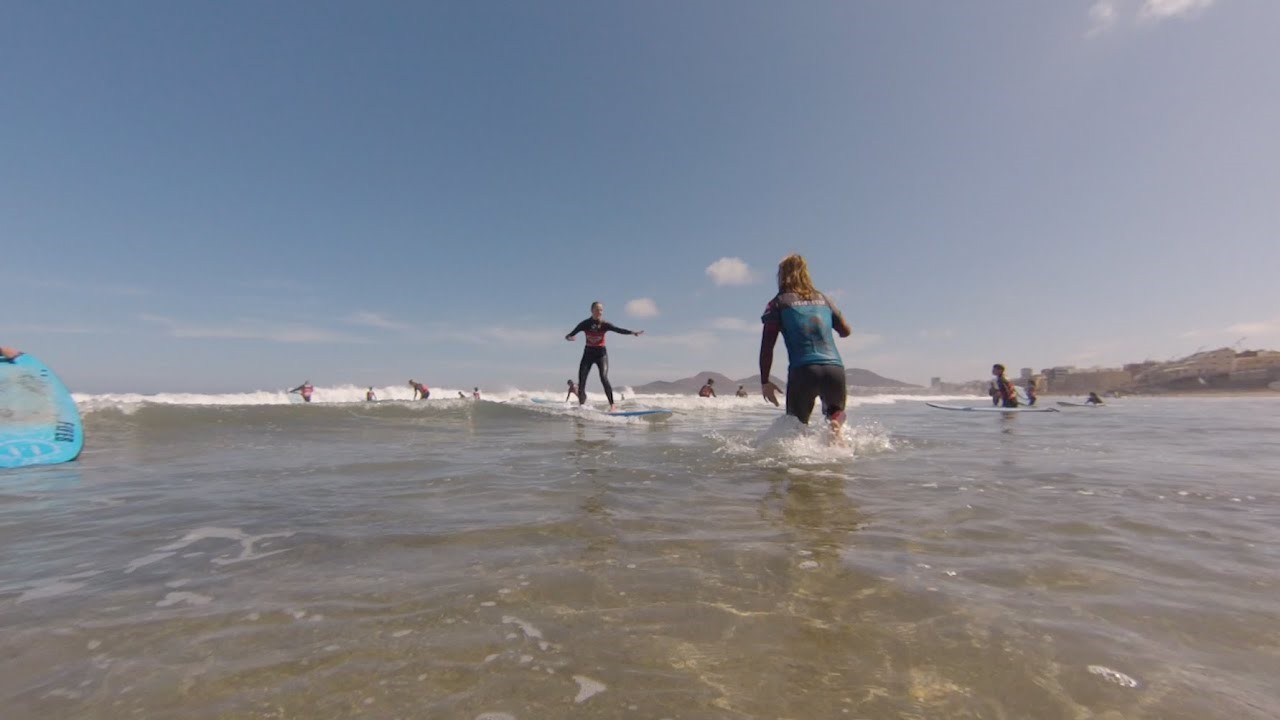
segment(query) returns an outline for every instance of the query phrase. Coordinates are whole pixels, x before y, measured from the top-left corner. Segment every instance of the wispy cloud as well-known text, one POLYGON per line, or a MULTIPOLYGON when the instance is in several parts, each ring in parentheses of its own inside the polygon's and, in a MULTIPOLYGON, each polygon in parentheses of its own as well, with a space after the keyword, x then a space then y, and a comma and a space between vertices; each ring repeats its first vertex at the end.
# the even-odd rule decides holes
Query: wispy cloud
POLYGON ((342 320, 346 323, 359 326, 370 327, 378 329, 400 331, 408 329, 408 325, 392 320, 381 314, 372 312, 363 311, 350 314, 342 320))
POLYGON ((1198 11, 1204 10, 1213 4, 1216 0, 1145 0, 1140 11, 1140 15, 1145 18, 1160 19, 1183 16, 1187 16, 1198 11))
POLYGON ((142 320, 164 327, 171 337, 189 339, 211 339, 258 340, 270 342, 316 344, 331 343, 354 344, 365 343, 369 340, 314 326, 294 324, 277 325, 251 319, 239 320, 231 324, 211 325, 188 324, 171 318, 149 314, 139 315, 142 320))
POLYGON ((717 286, 732 285, 745 285, 753 282, 753 275, 747 263, 738 257, 722 257, 707 267, 705 272, 717 286))
POLYGON ((752 323, 736 317, 719 317, 712 320, 710 324, 713 329, 730 332, 750 332, 758 330, 761 326, 759 321, 752 323))
POLYGON ((1272 321, 1250 322, 1236 323, 1226 328, 1227 332, 1234 335, 1254 336, 1259 337, 1270 336, 1280 334, 1280 320, 1274 320, 1272 321))
POLYGON ((882 343, 884 339, 881 335, 872 333, 855 333, 848 338, 842 339, 839 341, 844 348, 852 352, 859 352, 882 343))
POLYGON ((102 334, 115 333, 114 329, 109 328, 71 325, 41 325, 20 324, 16 325, 0 325, 0 331, 7 336, 13 336, 21 334, 102 334))
POLYGON ((647 345, 654 345, 680 348, 695 351, 706 351, 719 346, 720 338, 712 332, 698 331, 666 335, 659 335, 651 336, 647 334, 641 340, 647 345))
POLYGON ((1089 36, 1094 36, 1112 30, 1124 21, 1156 22, 1173 18, 1189 19, 1212 6, 1217 0, 1097 0, 1090 7, 1088 14, 1090 23, 1089 36))
POLYGON ((631 300, 626 303, 624 309, 628 316, 636 318, 649 318, 658 316, 660 313, 655 301, 646 297, 631 300))

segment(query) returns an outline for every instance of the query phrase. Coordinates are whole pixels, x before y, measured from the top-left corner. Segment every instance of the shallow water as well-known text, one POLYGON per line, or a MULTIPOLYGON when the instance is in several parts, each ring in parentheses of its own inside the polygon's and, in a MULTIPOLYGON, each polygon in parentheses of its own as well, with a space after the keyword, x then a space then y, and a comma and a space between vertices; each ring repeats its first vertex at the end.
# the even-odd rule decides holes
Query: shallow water
POLYGON ((6 718, 683 718, 1273 718, 1280 715, 1280 401, 1273 399, 1126 399, 1106 408, 1013 416, 939 412, 914 399, 872 398, 853 408, 844 445, 834 446, 821 428, 806 434, 757 399, 638 398, 680 411, 666 420, 620 419, 530 402, 519 392, 503 403, 462 401, 203 406, 84 400, 88 442, 81 462, 0 472, 0 697, 6 718))

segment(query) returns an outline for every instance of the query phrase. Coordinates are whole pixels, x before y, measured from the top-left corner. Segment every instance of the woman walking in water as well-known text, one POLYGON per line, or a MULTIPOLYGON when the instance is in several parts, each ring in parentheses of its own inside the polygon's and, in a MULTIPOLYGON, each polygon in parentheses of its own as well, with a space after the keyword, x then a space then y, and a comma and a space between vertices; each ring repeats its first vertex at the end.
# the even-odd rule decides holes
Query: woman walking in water
POLYGON ((845 419, 846 379, 843 363, 832 336, 832 329, 842 337, 851 335, 851 328, 837 307, 813 285, 805 259, 796 253, 781 260, 777 273, 778 294, 768 303, 762 318, 763 330, 759 358, 762 389, 765 399, 777 406, 777 388, 769 379, 777 336, 783 334, 789 360, 786 394, 786 413, 807 424, 817 399, 821 398, 824 415, 829 419, 832 428, 838 432, 845 419))
POLYGON ((592 365, 596 364, 610 407, 611 412, 615 408, 612 388, 608 378, 608 358, 605 343, 605 334, 610 331, 626 335, 641 336, 644 331, 633 331, 615 326, 603 319, 604 308, 602 302, 596 301, 591 304, 591 317, 581 322, 564 338, 571 342, 579 332, 585 333, 586 343, 579 367, 577 390, 580 406, 586 403, 586 382, 592 365))

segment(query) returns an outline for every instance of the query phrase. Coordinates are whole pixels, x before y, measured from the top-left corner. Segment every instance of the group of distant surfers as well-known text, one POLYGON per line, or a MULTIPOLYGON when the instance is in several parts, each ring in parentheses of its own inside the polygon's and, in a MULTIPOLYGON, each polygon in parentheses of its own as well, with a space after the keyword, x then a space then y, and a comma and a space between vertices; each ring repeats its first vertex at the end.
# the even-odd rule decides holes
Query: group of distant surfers
MULTIPOLYGON (((793 253, 782 260, 777 269, 777 293, 768 302, 761 318, 763 327, 759 356, 761 395, 777 407, 780 389, 769 379, 777 337, 782 336, 790 359, 785 393, 786 413, 807 424, 816 403, 821 398, 823 413, 837 430, 844 422, 847 391, 843 362, 834 342, 833 331, 843 337, 851 335, 851 328, 835 304, 814 287, 805 258, 793 253)), ((585 346, 579 363, 577 383, 568 379, 566 401, 576 395, 580 406, 586 403, 586 387, 592 368, 596 369, 611 410, 617 409, 613 389, 608 377, 609 361, 605 335, 610 332, 638 337, 645 331, 622 328, 605 320, 603 302, 591 303, 589 317, 576 325, 564 338, 571 343, 580 332, 585 335, 585 346)), ((288 391, 300 395, 304 402, 310 402, 315 387, 308 381, 288 391)), ((415 399, 429 399, 430 391, 425 384, 410 379, 415 399)), ((713 380, 709 379, 699 392, 701 397, 716 397, 713 380)), ((366 393, 366 400, 373 401, 378 398, 371 386, 366 393)), ((745 386, 739 385, 737 397, 748 397, 745 386)), ((479 400, 480 392, 477 386, 472 396, 479 400)))
MULTIPOLYGON (((1001 364, 995 364, 992 368, 993 379, 988 390, 993 406, 1008 408, 1016 408, 1020 406, 1020 399, 1015 385, 1005 377, 1005 367, 1001 364)), ((1028 377, 1025 388, 1026 406, 1034 406, 1037 400, 1035 379, 1028 377)), ((1105 404, 1101 397, 1095 392, 1090 392, 1084 403, 1090 405, 1100 405, 1105 404)))

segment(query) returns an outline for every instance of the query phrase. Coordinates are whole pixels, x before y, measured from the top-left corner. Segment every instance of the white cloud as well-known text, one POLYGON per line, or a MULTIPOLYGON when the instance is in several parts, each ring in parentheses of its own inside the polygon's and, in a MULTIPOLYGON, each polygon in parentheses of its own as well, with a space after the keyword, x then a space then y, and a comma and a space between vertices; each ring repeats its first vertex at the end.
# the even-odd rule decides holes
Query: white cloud
POLYGON ((655 301, 649 298, 637 298, 627 302, 624 309, 628 316, 636 318, 649 318, 658 316, 660 313, 655 301))
POLYGON ((189 325, 167 317, 145 314, 139 317, 143 320, 164 326, 172 337, 190 339, 213 339, 256 340, 285 343, 364 343, 368 340, 339 333, 323 328, 307 325, 273 325, 254 320, 243 320, 227 325, 189 325))
POLYGON ((1244 322, 1234 324, 1226 328, 1227 332, 1234 335, 1255 336, 1268 336, 1276 334, 1280 334, 1280 321, 1265 322, 1244 322))
POLYGON ((1089 17, 1091 24, 1090 35, 1095 35, 1106 31, 1110 29, 1115 25, 1116 19, 1116 8, 1114 4, 1111 0, 1099 0, 1089 9, 1089 17))
POLYGON ((344 318, 344 322, 354 325, 370 327, 386 330, 404 330, 409 327, 405 324, 394 321, 381 314, 372 312, 363 311, 352 314, 344 318))
POLYGON ((760 321, 753 323, 734 317, 719 317, 712 320, 711 325, 714 329, 723 331, 734 332, 750 332, 760 329, 760 321))
POLYGON ((722 257, 707 267, 705 272, 717 286, 729 285, 745 285, 753 282, 753 276, 748 264, 738 257, 722 257))
POLYGON ((1215 0, 1145 0, 1140 12, 1141 16, 1145 18, 1162 19, 1171 17, 1182 16, 1207 8, 1215 2, 1215 0))
POLYGON ((1212 6, 1217 0, 1097 0, 1090 7, 1088 14, 1091 26, 1087 35, 1094 36, 1111 30, 1123 21, 1129 20, 1156 22, 1172 18, 1189 18, 1212 6))

